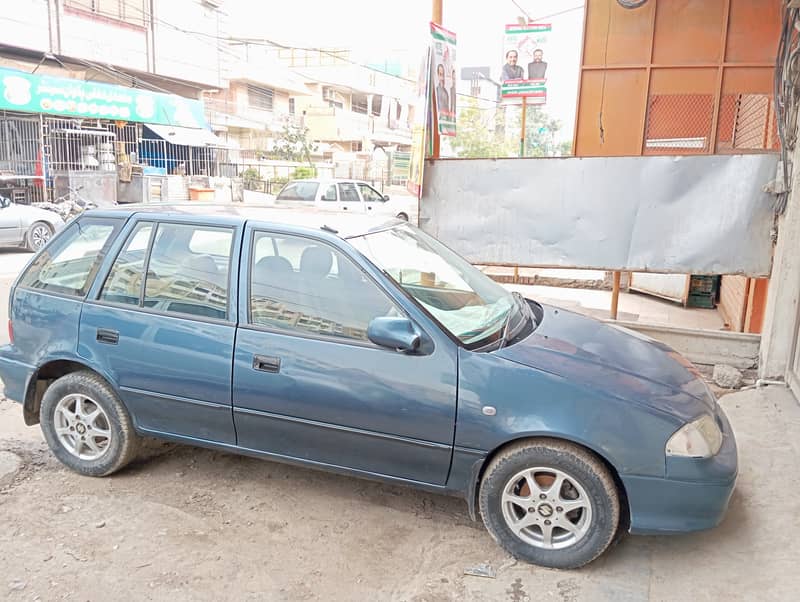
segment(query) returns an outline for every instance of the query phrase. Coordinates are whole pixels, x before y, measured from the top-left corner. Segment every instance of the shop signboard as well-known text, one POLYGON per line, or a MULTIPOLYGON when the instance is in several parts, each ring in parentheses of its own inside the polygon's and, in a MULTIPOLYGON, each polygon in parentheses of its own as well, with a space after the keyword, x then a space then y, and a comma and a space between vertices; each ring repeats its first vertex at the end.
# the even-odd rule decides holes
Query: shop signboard
POLYGON ((208 128, 202 102, 173 95, 107 84, 56 77, 30 74, 20 71, 0 68, 0 109, 72 117, 105 119, 138 122, 194 128, 208 128))

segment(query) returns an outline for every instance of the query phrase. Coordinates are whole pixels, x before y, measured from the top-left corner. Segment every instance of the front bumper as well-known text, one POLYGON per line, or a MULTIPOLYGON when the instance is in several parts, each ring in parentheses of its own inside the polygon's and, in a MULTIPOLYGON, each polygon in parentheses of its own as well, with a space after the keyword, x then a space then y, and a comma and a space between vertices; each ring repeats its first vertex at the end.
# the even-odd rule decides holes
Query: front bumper
POLYGON ((630 508, 630 532, 640 534, 689 532, 713 528, 722 521, 735 485, 738 471, 738 458, 735 438, 729 422, 723 411, 717 406, 716 417, 723 434, 723 443, 717 455, 707 459, 667 458, 666 468, 667 478, 659 478, 640 476, 622 476, 630 508))

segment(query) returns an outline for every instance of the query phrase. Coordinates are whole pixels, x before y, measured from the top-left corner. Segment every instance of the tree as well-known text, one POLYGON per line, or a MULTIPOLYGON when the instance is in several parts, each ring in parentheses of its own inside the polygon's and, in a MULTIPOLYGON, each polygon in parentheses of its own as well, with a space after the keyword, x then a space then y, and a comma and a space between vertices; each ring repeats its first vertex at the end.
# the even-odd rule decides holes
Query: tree
POLYGON ((317 145, 308 140, 308 128, 303 126, 287 123, 278 137, 275 142, 274 151, 275 155, 280 159, 288 161, 307 161, 309 165, 312 165, 311 154, 317 150, 317 145))
MULTIPOLYGON (((539 106, 527 106, 525 157, 540 157, 561 156, 569 153, 570 143, 565 147, 563 142, 557 142, 556 138, 562 126, 560 121, 551 117, 539 106), (567 148, 567 153, 562 152, 567 148)), ((521 110, 516 111, 509 127, 511 132, 521 132, 521 110)), ((516 156, 519 152, 519 144, 517 144, 516 156)))
POLYGON ((495 111, 494 121, 491 119, 491 115, 479 108, 476 99, 471 98, 465 108, 461 109, 458 115, 456 135, 450 144, 459 157, 470 158, 490 158, 514 156, 512 145, 504 139, 502 127, 502 108, 495 111))

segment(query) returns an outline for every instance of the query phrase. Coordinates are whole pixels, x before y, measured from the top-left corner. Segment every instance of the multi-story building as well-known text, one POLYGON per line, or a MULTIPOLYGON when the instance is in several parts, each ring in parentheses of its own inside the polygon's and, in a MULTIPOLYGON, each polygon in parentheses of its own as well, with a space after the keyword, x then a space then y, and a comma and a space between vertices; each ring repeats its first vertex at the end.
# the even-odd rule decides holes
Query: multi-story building
POLYGON ((398 155, 405 158, 411 143, 411 125, 413 117, 412 79, 401 74, 386 73, 353 60, 347 50, 280 49, 275 51, 278 60, 306 79, 311 90, 311 95, 296 98, 295 110, 315 140, 319 140, 323 157, 335 164, 336 176, 387 180, 391 178, 392 159, 398 155))
MULTIPOLYGON (((226 28, 225 16, 215 0, 16 0, 13 9, 0 12, 0 152, 0 189, 16 200, 40 200, 44 196, 58 196, 80 180, 85 195, 114 200, 131 192, 132 175, 219 175, 220 142, 207 127, 200 100, 204 91, 226 86, 227 54, 222 46, 226 28)), ((139 201, 144 183, 140 181, 132 196, 139 201)))
POLYGON ((269 59, 267 55, 242 46, 230 45, 229 49, 237 51, 239 59, 231 62, 228 85, 226 89, 206 94, 204 99, 210 124, 220 136, 239 149, 243 160, 269 155, 274 148, 276 138, 288 124, 299 124, 296 109, 297 98, 309 95, 310 91, 304 79, 283 65, 269 59))

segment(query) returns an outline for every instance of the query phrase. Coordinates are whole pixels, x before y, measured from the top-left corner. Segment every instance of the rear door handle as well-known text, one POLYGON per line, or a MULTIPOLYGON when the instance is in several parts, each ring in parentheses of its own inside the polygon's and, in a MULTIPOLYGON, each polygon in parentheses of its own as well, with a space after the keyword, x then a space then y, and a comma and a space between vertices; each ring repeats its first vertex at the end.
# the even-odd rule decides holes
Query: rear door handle
POLYGON ((253 355, 253 369, 270 373, 278 373, 280 370, 281 358, 257 355, 253 355))
POLYGON ((98 328, 96 334, 96 341, 103 343, 116 345, 119 341, 119 333, 114 330, 98 328))

